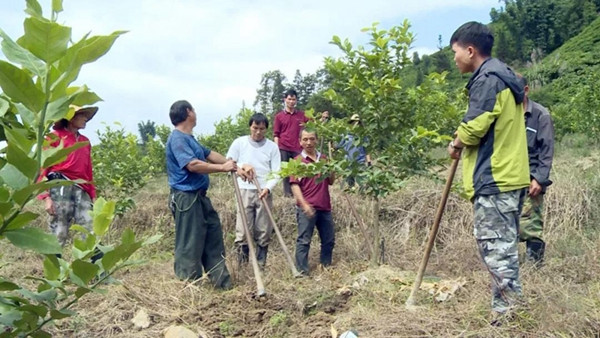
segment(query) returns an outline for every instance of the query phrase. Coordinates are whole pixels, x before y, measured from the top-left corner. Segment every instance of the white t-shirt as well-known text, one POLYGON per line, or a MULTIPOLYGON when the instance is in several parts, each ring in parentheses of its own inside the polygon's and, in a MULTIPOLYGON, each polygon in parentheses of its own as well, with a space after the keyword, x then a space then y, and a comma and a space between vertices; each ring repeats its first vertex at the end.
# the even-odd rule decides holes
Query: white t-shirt
MULTIPOLYGON (((281 159, 278 147, 274 142, 265 138, 259 142, 254 141, 248 136, 243 136, 234 140, 227 153, 226 157, 235 160, 240 168, 244 164, 251 164, 255 169, 258 180, 262 189, 267 188, 272 191, 280 178, 275 174, 280 171, 281 163, 281 159)), ((241 189, 255 190, 256 188, 253 182, 245 182, 238 176, 238 182, 241 189)))

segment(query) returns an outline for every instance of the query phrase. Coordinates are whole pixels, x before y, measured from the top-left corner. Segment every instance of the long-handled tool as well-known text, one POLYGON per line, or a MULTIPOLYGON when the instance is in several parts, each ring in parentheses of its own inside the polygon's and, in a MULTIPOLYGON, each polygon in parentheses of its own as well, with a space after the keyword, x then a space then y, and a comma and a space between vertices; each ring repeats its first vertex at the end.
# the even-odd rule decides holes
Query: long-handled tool
POLYGON ((452 163, 439 205, 436 214, 433 226, 430 231, 429 238, 421 264, 410 294, 405 304, 408 307, 415 305, 415 296, 421 284, 422 280, 435 240, 439 227, 440 222, 445 208, 449 193, 459 161, 458 159, 454 159, 452 163))
MULTIPOLYGON (((294 262, 282 236, 278 226, 277 226, 267 201, 261 198, 261 201, 266 211, 275 231, 276 235, 283 250, 287 261, 292 273, 295 278, 301 276, 294 263, 294 262)), ((259 194, 262 190, 258 181, 256 177, 254 177, 253 180, 259 194)))
POLYGON ((256 255, 256 249, 254 245, 254 242, 249 230, 248 223, 244 209, 242 198, 236 175, 231 173, 232 178, 240 214, 241 214, 243 226, 247 244, 249 249, 249 253, 250 259, 253 269, 257 286, 257 296, 261 297, 266 295, 266 293, 256 255))

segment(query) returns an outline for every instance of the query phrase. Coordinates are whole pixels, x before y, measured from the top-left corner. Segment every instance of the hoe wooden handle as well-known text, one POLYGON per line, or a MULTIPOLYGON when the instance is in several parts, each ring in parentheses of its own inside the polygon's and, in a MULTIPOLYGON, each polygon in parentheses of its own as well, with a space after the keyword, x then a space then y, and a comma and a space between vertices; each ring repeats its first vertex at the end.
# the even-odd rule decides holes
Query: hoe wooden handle
POLYGON ((454 159, 451 166, 441 199, 435 217, 434 224, 430 231, 428 241, 423 258, 409 297, 406 302, 406 306, 411 306, 415 305, 415 296, 421 284, 422 280, 435 240, 438 231, 441 218, 443 214, 454 177, 459 161, 458 159, 454 159))
POLYGON ((256 249, 254 245, 254 241, 251 235, 248 227, 248 223, 244 209, 241 193, 240 189, 238 184, 236 175, 232 173, 231 176, 235 190, 238 205, 239 213, 241 214, 244 231, 249 250, 249 256, 253 269, 257 286, 257 296, 261 297, 266 295, 266 293, 256 255, 256 249))
MULTIPOLYGON (((267 212, 268 216, 275 231, 276 235, 283 250, 288 264, 294 277, 298 277, 301 275, 296 268, 294 262, 282 236, 278 226, 277 226, 271 211, 267 203, 264 199, 260 199, 263 206, 267 212)), ((262 191, 259 183, 256 177, 254 177, 253 180, 258 192, 262 191)))

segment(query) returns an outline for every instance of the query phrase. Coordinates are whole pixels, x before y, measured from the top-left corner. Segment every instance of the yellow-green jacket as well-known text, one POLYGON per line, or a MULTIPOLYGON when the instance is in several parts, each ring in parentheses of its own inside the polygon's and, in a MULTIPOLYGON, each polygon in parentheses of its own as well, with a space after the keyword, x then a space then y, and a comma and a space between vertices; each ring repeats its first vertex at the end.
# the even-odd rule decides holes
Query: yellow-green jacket
POLYGON ((458 137, 465 146, 462 152, 463 180, 464 186, 469 199, 481 195, 491 195, 528 187, 530 183, 526 133, 523 107, 524 89, 518 82, 516 76, 508 66, 494 58, 489 58, 475 71, 466 86, 469 92, 469 107, 458 129, 458 137))

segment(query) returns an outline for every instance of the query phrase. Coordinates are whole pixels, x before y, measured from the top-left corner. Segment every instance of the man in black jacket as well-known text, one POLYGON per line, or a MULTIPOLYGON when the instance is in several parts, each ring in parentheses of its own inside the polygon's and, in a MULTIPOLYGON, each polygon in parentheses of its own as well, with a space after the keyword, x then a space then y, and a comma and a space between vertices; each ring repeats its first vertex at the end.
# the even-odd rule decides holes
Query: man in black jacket
POLYGON ((531 183, 528 189, 521 216, 519 236, 520 241, 526 242, 526 256, 528 261, 539 263, 543 261, 545 249, 545 243, 542 238, 543 222, 543 197, 547 188, 552 182, 549 177, 553 159, 554 147, 554 129, 550 114, 546 108, 528 98, 529 87, 525 78, 520 75, 519 79, 525 90, 524 108, 525 112, 526 127, 529 161, 531 183))

